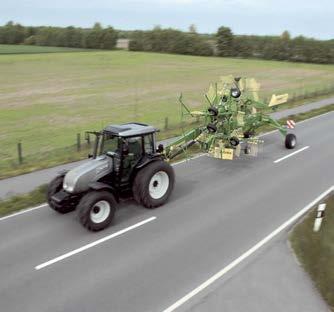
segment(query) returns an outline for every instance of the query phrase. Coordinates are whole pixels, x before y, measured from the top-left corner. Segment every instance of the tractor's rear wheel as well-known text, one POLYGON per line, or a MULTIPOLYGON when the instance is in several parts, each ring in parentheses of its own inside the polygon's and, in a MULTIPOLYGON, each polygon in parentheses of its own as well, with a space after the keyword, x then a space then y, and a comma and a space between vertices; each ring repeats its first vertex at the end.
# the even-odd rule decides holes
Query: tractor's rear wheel
POLYGON ((290 133, 286 135, 285 142, 285 147, 288 149, 292 149, 296 146, 297 142, 297 139, 295 135, 291 133, 290 133))
POLYGON ((52 200, 52 196, 60 191, 61 191, 63 183, 64 177, 63 175, 54 178, 49 184, 47 190, 47 201, 50 207, 51 208, 56 211, 63 214, 70 212, 74 210, 74 208, 70 206, 66 206, 60 205, 56 203, 52 200))
POLYGON ((110 192, 106 191, 92 191, 83 196, 80 201, 76 209, 79 220, 83 226, 92 231, 98 231, 103 229, 110 225, 114 217, 115 212, 116 208, 116 201, 114 197, 110 192))
POLYGON ((138 172, 135 178, 133 186, 133 192, 135 200, 147 208, 155 208, 164 204, 168 199, 173 189, 175 180, 174 171, 171 165, 163 161, 155 161, 142 169, 138 172))

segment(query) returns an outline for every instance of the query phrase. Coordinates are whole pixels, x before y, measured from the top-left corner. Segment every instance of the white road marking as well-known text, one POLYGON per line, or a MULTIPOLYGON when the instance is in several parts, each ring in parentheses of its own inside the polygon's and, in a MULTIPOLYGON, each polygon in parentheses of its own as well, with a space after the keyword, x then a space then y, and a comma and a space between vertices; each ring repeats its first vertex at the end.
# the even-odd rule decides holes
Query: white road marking
POLYGON ((121 235, 125 233, 141 226, 156 219, 156 218, 157 217, 153 216, 124 229, 107 236, 74 250, 62 255, 50 260, 36 266, 34 270, 39 270, 70 257, 102 243, 121 235))
POLYGON ((305 122, 311 121, 318 118, 325 116, 329 114, 333 114, 334 112, 334 111, 330 111, 319 115, 314 116, 310 118, 308 118, 304 120, 297 122, 297 124, 301 124, 305 122))
POLYGON ((334 185, 328 189, 321 194, 314 200, 301 210, 289 219, 268 235, 236 259, 203 283, 191 291, 186 295, 167 308, 162 312, 170 312, 174 311, 193 297, 202 291, 235 267, 258 250, 260 248, 267 243, 281 232, 298 220, 302 216, 309 210, 318 202, 333 191, 334 191, 334 185))
POLYGON ((36 210, 47 206, 48 204, 46 203, 44 203, 38 206, 22 210, 21 210, 17 212, 4 217, 0 218, 0 221, 8 219, 16 216, 19 215, 36 210))
POLYGON ((274 163, 278 163, 288 158, 301 152, 309 148, 311 146, 306 146, 296 151, 285 156, 274 161, 274 163))

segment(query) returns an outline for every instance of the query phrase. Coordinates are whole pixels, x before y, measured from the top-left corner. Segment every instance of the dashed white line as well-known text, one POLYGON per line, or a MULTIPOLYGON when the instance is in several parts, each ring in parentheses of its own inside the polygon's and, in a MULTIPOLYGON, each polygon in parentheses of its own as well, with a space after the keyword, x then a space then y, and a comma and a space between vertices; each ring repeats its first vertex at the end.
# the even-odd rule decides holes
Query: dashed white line
POLYGON ((107 236, 88 244, 69 252, 50 260, 36 266, 34 270, 39 270, 70 257, 102 243, 121 235, 132 230, 141 226, 156 219, 156 218, 157 217, 153 216, 124 229, 107 236))
POLYGON ((296 151, 285 156, 274 161, 274 163, 278 163, 288 158, 301 152, 309 148, 311 146, 306 146, 296 151))
POLYGON ((293 216, 264 238, 236 259, 203 283, 191 291, 186 295, 167 308, 162 312, 170 312, 174 311, 193 297, 202 291, 235 267, 258 250, 260 248, 267 243, 281 232, 298 220, 302 216, 309 210, 318 202, 333 191, 334 191, 334 185, 321 194, 314 200, 293 216))
POLYGON ((47 206, 47 203, 44 203, 38 206, 22 210, 18 212, 8 215, 4 217, 0 218, 0 221, 8 219, 16 216, 19 215, 29 212, 42 208, 47 206))

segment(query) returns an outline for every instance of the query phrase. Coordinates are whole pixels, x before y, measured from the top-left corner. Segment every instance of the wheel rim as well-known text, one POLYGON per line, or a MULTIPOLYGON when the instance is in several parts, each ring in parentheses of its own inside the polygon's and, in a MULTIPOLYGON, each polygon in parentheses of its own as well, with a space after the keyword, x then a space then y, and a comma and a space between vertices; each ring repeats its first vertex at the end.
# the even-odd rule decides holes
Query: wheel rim
POLYGON ((106 200, 102 200, 95 203, 90 212, 90 217, 93 223, 100 223, 106 220, 110 214, 111 209, 110 206, 109 202, 105 201, 106 200))
POLYGON ((167 173, 163 171, 158 171, 160 172, 155 173, 152 177, 149 184, 149 190, 150 196, 154 199, 159 199, 163 197, 166 193, 168 189, 169 185, 169 177, 167 173))
POLYGON ((296 139, 294 138, 292 138, 290 143, 293 148, 296 144, 296 139))

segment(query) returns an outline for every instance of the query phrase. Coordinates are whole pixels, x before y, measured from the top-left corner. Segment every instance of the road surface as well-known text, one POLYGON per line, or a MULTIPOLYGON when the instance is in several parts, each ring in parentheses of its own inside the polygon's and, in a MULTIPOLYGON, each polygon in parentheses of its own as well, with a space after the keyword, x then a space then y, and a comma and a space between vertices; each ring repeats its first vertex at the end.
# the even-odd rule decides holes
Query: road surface
MULTIPOLYGON (((67 170, 72 168, 87 160, 82 161, 74 162, 50 168, 45 169, 22 175, 6 179, 0 180, 0 198, 7 198, 12 196, 16 194, 20 194, 29 192, 33 190, 39 186, 47 183, 59 172, 63 170, 67 170)), ((300 106, 293 108, 272 113, 271 116, 274 118, 278 119, 286 117, 290 115, 306 112, 315 109, 334 103, 334 97, 321 100, 300 106)), ((173 139, 167 139, 160 143, 167 144, 173 139)))
MULTIPOLYGON (((276 132, 264 135, 265 147, 262 154, 256 158, 242 158, 233 162, 214 159, 204 156, 175 166, 176 176, 176 186, 169 203, 159 209, 147 210, 130 201, 121 205, 112 226, 102 232, 92 233, 85 230, 77 221, 74 214, 60 215, 45 207, 0 220, 0 310, 8 312, 69 311, 124 311, 128 312, 173 311, 171 307, 190 292, 235 260, 307 205, 321 193, 334 184, 333 166, 334 152, 333 144, 334 122, 334 113, 329 113, 298 124, 296 131, 299 141, 298 145, 294 151, 284 149, 280 135, 276 132)), ((198 308, 217 290, 222 312, 226 304, 230 311, 241 311, 244 303, 237 295, 223 290, 232 280, 243 287, 240 277, 242 267, 263 260, 263 249, 260 248, 237 266, 206 288, 177 307, 176 311, 203 310, 198 308)), ((253 300, 267 300, 265 311, 291 311, 284 301, 274 303, 279 309, 274 310, 267 295, 253 300)), ((325 311, 325 305, 318 297, 316 307, 316 311, 325 311)), ((263 264, 263 270, 268 274, 277 268, 263 264)), ((262 248, 269 248, 270 242, 262 248)))

